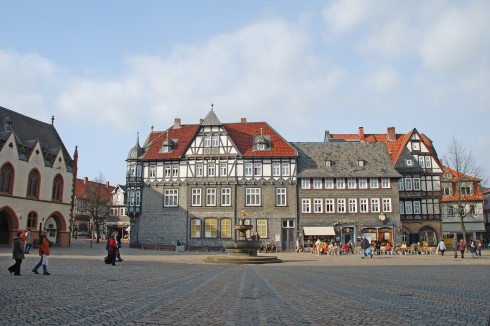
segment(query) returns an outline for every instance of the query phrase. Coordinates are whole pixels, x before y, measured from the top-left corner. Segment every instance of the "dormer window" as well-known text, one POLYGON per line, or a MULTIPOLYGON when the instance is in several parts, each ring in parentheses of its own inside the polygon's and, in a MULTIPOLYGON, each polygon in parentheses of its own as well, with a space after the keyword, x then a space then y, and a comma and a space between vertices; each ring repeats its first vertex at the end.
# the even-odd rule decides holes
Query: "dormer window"
POLYGON ((358 162, 358 166, 365 166, 366 162, 363 160, 359 159, 358 162))
POLYGON ((175 147, 176 143, 176 140, 173 140, 169 138, 169 134, 167 130, 167 137, 163 143, 162 146, 162 152, 164 153, 168 153, 172 151, 175 147))
POLYGON ((333 164, 331 160, 325 160, 325 167, 331 167, 333 164))
POLYGON ((261 127, 261 134, 257 136, 254 136, 254 146, 253 150, 256 151, 262 151, 269 150, 271 149, 271 145, 270 136, 266 135, 263 135, 263 132, 261 127))
POLYGON ((413 165, 413 161, 411 159, 407 159, 406 161, 406 165, 408 166, 412 166, 413 165))

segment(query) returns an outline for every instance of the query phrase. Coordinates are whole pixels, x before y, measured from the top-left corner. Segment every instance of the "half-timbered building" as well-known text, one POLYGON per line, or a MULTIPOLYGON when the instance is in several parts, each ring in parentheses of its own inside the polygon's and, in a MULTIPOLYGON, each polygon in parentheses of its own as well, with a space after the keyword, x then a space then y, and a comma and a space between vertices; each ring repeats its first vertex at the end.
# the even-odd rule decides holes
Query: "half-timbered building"
POLYGON ((265 122, 247 122, 245 118, 238 123, 221 123, 213 110, 198 124, 182 124, 180 119, 175 119, 174 125, 164 131, 152 131, 142 146, 137 143, 127 156, 127 169, 128 214, 131 218, 131 244, 136 247, 146 243, 184 243, 189 247, 220 247, 222 239, 234 238, 233 225, 240 223, 240 217, 245 216, 245 223, 254 225, 251 233, 257 233, 263 241, 275 242, 278 248, 294 249, 297 223, 296 198, 296 176, 297 154, 293 147, 265 122))
POLYGON ((325 138, 341 139, 365 142, 380 142, 385 144, 391 157, 392 162, 395 168, 403 177, 399 179, 400 215, 403 226, 402 240, 410 243, 414 242, 423 241, 430 245, 436 245, 441 236, 441 211, 440 207, 441 193, 441 183, 442 167, 432 142, 426 135, 418 132, 415 128, 404 134, 397 134, 394 127, 388 128, 386 134, 364 134, 364 128, 360 127, 358 134, 332 134, 326 132, 325 138))

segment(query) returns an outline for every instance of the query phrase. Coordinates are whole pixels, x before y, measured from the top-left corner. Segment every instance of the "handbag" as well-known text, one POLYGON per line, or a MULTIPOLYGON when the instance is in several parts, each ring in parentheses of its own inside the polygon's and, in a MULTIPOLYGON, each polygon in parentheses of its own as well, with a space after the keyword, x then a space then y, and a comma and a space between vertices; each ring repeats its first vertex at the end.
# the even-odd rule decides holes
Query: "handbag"
POLYGON ((42 265, 48 266, 49 258, 49 256, 45 255, 43 255, 42 258, 42 265))

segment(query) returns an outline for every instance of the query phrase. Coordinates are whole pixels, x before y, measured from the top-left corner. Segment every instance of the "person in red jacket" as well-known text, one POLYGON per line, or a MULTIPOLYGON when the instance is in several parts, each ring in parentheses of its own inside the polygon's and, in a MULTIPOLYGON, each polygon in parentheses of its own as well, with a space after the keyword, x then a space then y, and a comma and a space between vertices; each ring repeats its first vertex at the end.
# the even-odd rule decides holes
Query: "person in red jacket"
POLYGON ((117 244, 116 237, 116 233, 112 233, 112 234, 108 241, 108 252, 109 260, 113 266, 115 266, 116 256, 117 244))
POLYGON ((39 254, 41 258, 38 264, 33 268, 32 272, 36 273, 34 274, 39 274, 37 270, 42 266, 43 268, 43 275, 50 275, 50 274, 47 270, 48 262, 48 258, 50 254, 50 251, 49 242, 47 238, 47 232, 48 231, 44 230, 41 236, 39 250, 39 254))

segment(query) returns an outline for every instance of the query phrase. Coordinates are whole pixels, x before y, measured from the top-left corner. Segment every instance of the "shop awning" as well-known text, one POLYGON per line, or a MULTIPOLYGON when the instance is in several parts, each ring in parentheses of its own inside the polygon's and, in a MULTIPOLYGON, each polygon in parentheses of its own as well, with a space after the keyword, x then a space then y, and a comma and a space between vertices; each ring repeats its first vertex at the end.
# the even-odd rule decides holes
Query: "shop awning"
POLYGON ((305 236, 317 236, 334 235, 336 234, 334 228, 332 227, 327 226, 321 227, 305 227, 307 226, 303 227, 303 228, 305 236))

